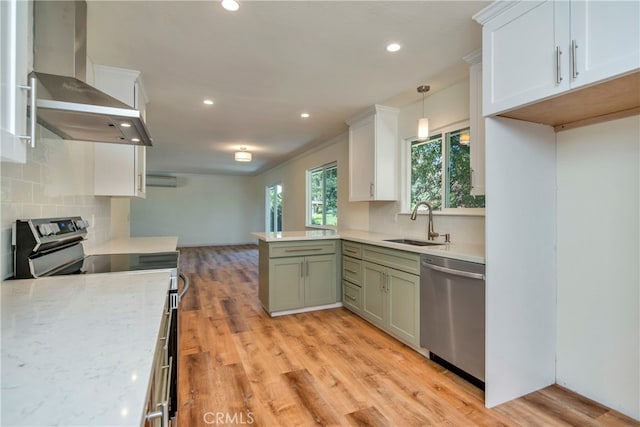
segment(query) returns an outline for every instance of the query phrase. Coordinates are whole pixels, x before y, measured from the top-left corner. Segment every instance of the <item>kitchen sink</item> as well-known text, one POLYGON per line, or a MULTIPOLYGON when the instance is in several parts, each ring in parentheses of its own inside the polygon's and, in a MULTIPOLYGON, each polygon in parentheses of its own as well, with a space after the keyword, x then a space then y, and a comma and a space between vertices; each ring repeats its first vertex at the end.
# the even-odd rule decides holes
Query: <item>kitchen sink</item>
POLYGON ((417 240, 400 238, 398 239, 388 239, 383 241, 395 243, 406 244, 416 246, 426 246, 443 245, 444 243, 429 241, 417 240))

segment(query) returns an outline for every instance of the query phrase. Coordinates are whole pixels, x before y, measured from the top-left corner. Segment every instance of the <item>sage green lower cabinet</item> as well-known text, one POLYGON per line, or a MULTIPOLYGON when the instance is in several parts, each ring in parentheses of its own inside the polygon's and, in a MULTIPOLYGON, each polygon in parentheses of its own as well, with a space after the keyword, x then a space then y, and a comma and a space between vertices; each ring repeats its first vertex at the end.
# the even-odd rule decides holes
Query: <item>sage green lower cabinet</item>
POLYGON ((365 261, 363 264, 363 302, 362 315, 371 322, 383 328, 385 327, 387 316, 387 300, 385 291, 383 288, 385 285, 385 276, 387 268, 383 266, 365 261))
POLYGON ((336 241, 307 241, 271 243, 260 241, 259 250, 259 284, 258 295, 265 310, 271 314, 284 311, 300 309, 338 303, 340 284, 338 278, 336 241))
POLYGON ((420 348, 420 334, 419 330, 420 312, 419 306, 420 294, 420 277, 416 268, 419 263, 419 255, 411 253, 367 246, 363 246, 363 258, 367 257, 367 252, 376 253, 375 257, 369 258, 379 262, 389 261, 389 265, 399 265, 407 271, 404 271, 374 262, 364 260, 362 271, 362 317, 399 339, 417 348, 420 348), (385 256, 380 258, 380 253, 385 256))

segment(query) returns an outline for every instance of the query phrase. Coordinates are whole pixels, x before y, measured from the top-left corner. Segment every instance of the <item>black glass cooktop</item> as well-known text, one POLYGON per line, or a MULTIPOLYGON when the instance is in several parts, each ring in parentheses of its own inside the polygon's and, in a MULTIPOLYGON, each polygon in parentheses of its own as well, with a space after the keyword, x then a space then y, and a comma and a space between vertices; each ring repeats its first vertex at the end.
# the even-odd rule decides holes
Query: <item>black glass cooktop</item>
POLYGON ((85 257, 79 272, 87 274, 118 272, 161 269, 176 269, 178 266, 178 258, 179 252, 149 253, 123 254, 90 255, 85 257))

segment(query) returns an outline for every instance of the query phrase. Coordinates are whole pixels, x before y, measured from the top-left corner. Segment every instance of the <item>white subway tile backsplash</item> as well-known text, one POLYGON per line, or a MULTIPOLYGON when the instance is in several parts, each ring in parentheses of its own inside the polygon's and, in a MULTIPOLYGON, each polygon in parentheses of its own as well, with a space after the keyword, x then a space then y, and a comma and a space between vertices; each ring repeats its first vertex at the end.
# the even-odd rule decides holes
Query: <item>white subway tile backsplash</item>
POLYGON ((42 178, 41 177, 41 167, 40 163, 32 162, 23 165, 23 175, 22 179, 25 181, 35 183, 40 183, 42 178))
POLYGON ((35 149, 29 149, 26 165, 0 162, 0 250, 0 279, 10 277, 13 273, 13 257, 11 245, 12 226, 17 219, 79 215, 90 221, 89 238, 84 247, 90 248, 110 239, 111 199, 106 197, 96 197, 92 195, 93 171, 93 149, 91 143, 62 141, 45 129, 38 128, 42 138, 37 143, 35 149))
POLYGON ((12 180, 11 195, 11 202, 26 203, 32 203, 33 199, 33 183, 20 180, 12 180))

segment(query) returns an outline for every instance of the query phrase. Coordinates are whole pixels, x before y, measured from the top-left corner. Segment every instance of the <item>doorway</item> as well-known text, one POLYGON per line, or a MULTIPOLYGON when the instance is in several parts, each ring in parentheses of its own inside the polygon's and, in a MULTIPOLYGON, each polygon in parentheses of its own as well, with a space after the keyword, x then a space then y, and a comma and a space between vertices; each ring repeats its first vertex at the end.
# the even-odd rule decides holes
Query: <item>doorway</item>
POLYGON ((267 232, 282 232, 282 185, 278 183, 267 187, 266 188, 266 226, 265 228, 267 232))

